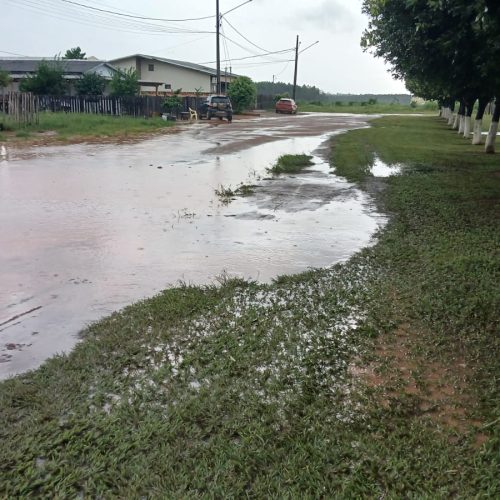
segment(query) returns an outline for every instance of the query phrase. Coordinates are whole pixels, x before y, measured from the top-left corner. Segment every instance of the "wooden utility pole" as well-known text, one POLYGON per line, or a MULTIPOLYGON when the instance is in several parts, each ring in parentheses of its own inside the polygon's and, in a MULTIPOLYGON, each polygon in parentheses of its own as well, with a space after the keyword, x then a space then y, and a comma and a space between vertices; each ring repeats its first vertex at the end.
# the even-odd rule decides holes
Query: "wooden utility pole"
POLYGON ((216 0, 216 71, 217 73, 216 94, 221 94, 221 79, 220 56, 220 17, 219 0, 216 0))
POLYGON ((299 35, 297 35, 296 42, 295 66, 294 77, 293 92, 293 96, 292 96, 294 100, 296 99, 296 95, 297 77, 298 65, 299 45, 299 35))

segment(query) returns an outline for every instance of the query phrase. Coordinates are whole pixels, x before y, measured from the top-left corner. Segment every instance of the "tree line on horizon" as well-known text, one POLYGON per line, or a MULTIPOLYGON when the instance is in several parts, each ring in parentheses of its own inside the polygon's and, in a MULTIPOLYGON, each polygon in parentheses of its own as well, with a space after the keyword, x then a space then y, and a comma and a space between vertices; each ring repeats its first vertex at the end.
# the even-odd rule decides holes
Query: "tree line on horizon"
MULTIPOLYGON (((411 94, 369 94, 333 93, 325 92, 315 86, 307 85, 298 85, 296 91, 296 98, 300 101, 306 101, 311 103, 332 104, 337 103, 346 104, 352 102, 357 103, 374 101, 375 99, 377 103, 386 104, 395 104, 410 105, 411 99, 411 94)), ((260 81, 262 82, 256 82, 257 94, 263 96, 289 96, 293 95, 293 84, 282 82, 260 81)))

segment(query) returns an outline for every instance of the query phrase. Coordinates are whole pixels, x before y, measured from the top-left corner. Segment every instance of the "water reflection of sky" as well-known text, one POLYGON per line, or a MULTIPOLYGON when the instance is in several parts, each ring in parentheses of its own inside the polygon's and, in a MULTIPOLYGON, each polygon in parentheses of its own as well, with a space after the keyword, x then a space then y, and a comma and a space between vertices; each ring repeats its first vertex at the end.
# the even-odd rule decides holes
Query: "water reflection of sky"
POLYGON ((202 153, 213 145, 196 130, 187 133, 158 138, 137 144, 55 147, 27 157, 11 158, 0 167, 0 324, 39 306, 37 311, 0 326, 0 377, 37 366, 51 354, 72 348, 76 341, 76 333, 88 323, 141 298, 149 296, 181 280, 196 284, 212 282, 222 272, 245 278, 267 281, 281 274, 296 273, 311 267, 327 266, 346 259, 369 242, 373 234, 386 220, 376 213, 368 196, 329 172, 329 166, 317 157, 308 172, 269 181, 266 170, 282 153, 311 153, 324 141, 326 136, 292 138, 268 143, 222 156, 202 153), (214 192, 220 185, 236 187, 241 183, 256 184, 254 196, 236 200, 227 206, 221 205, 214 192))

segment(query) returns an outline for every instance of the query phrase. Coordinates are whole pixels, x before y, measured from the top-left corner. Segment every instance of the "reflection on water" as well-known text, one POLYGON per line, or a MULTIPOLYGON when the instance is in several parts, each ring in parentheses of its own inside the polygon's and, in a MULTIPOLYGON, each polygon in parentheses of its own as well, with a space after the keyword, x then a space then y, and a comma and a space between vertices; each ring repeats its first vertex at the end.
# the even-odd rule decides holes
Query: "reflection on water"
POLYGON ((193 284, 210 283, 221 273, 267 282, 280 274, 300 272, 310 267, 327 266, 346 259, 370 241, 372 235, 386 220, 373 209, 369 197, 344 180, 328 173, 330 168, 315 156, 315 166, 298 175, 268 180, 266 170, 282 153, 310 153, 320 146, 327 136, 298 137, 266 143, 230 154, 220 155, 205 153, 215 145, 209 135, 193 127, 184 133, 126 145, 84 145, 47 148, 26 156, 11 157, 0 166, 0 377, 34 368, 50 355, 71 349, 77 340, 77 332, 89 323, 141 298, 151 295, 182 280, 193 284), (253 196, 236 200, 226 207, 220 204, 214 192, 220 185, 235 187, 242 182, 258 185, 253 196))
POLYGON ((384 162, 377 156, 375 155, 373 163, 370 170, 371 174, 375 177, 388 177, 393 175, 397 175, 401 173, 402 166, 399 164, 393 164, 389 165, 384 162))

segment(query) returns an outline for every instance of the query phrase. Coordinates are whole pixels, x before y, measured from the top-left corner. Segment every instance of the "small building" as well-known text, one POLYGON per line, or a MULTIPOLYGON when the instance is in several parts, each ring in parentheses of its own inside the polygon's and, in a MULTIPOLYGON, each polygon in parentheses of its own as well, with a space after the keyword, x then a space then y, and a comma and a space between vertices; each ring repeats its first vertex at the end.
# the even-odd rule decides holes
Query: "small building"
MULTIPOLYGON (((140 53, 108 61, 115 67, 125 70, 132 68, 136 70, 141 84, 141 94, 165 95, 181 88, 182 94, 210 94, 216 92, 217 74, 215 69, 197 64, 141 54, 140 53)), ((238 75, 221 70, 221 91, 225 93, 230 84, 238 75)))
POLYGON ((112 65, 105 61, 92 59, 86 60, 61 59, 55 60, 52 58, 0 58, 0 70, 4 70, 10 75, 12 82, 6 91, 18 91, 20 83, 24 80, 34 75, 42 61, 60 64, 63 72, 63 77, 68 83, 68 94, 71 95, 75 93, 74 82, 87 73, 96 73, 110 81, 117 70, 112 65))

